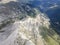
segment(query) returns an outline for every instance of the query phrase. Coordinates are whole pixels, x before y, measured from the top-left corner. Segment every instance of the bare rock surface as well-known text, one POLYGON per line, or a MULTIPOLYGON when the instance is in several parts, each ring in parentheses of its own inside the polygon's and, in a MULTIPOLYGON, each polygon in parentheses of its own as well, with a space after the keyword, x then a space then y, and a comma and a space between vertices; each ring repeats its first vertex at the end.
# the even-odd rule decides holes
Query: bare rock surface
POLYGON ((15 2, 11 2, 9 3, 0 5, 1 6, 0 9, 0 45, 44 45, 44 40, 41 35, 40 32, 41 34, 41 29, 38 28, 43 25, 48 28, 50 24, 49 21, 49 19, 44 16, 45 15, 39 12, 39 14, 36 12, 38 12, 35 8, 31 8, 30 6, 26 4, 22 4, 15 2), (28 10, 27 11, 27 9, 28 9, 28 10), (32 17, 32 15, 33 15, 33 16, 32 17))

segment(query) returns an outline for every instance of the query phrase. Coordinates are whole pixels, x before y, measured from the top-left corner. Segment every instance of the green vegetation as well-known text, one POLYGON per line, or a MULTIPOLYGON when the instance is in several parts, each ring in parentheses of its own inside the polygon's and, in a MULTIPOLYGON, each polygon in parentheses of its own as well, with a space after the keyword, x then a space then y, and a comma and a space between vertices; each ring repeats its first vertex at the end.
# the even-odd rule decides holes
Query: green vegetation
POLYGON ((36 15, 35 11, 30 11, 29 13, 28 11, 28 16, 33 17, 37 16, 36 15))
POLYGON ((51 28, 49 28, 49 29, 43 26, 40 26, 39 29, 41 29, 41 34, 44 39, 46 43, 46 45, 60 45, 60 39, 58 34, 51 28))
POLYGON ((40 11, 37 9, 33 8, 32 10, 27 12, 28 16, 33 17, 33 18, 36 17, 37 14, 40 14, 40 11))

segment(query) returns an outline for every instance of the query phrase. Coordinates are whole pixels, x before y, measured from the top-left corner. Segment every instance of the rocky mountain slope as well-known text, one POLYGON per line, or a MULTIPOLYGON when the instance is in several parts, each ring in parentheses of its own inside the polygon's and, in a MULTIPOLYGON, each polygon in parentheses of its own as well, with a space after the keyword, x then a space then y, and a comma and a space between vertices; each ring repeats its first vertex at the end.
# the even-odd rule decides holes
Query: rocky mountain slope
POLYGON ((33 8, 28 4, 24 3, 12 2, 14 1, 4 4, 0 4, 0 45, 60 45, 60 39, 58 34, 51 28, 50 27, 50 21, 49 23, 50 20, 47 16, 47 15, 40 12, 39 9, 35 8, 33 8))

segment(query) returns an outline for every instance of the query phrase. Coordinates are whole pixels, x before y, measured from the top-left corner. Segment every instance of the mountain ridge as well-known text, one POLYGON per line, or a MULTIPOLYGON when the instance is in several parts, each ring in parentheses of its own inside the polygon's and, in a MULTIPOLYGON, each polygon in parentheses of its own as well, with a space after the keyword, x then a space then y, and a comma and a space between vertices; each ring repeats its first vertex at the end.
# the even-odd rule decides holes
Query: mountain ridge
POLYGON ((50 21, 49 23, 50 20, 47 16, 46 14, 40 12, 39 9, 31 7, 29 4, 24 3, 12 2, 14 1, 4 4, 0 5, 0 10, 1 8, 0 13, 0 18, 1 16, 0 21, 1 24, 0 25, 2 25, 4 26, 1 26, 0 33, 0 37, 1 41, 0 39, 0 45, 60 45, 59 42, 60 44, 59 40, 60 41, 59 39, 58 41, 59 37, 59 36, 52 28, 48 27, 50 26, 50 21))

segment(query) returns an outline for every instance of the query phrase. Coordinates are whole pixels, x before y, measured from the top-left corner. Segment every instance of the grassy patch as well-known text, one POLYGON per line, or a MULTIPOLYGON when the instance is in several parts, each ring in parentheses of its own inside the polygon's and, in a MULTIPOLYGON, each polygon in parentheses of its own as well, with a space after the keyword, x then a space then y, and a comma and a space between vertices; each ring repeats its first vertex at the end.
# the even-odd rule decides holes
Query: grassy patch
POLYGON ((48 45, 60 45, 60 40, 57 39, 59 38, 60 39, 58 34, 52 29, 49 29, 43 26, 39 27, 39 28, 41 31, 41 33, 40 33, 44 39, 47 44, 48 45))

